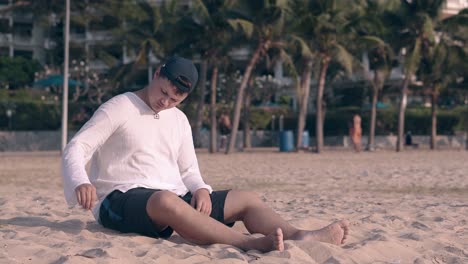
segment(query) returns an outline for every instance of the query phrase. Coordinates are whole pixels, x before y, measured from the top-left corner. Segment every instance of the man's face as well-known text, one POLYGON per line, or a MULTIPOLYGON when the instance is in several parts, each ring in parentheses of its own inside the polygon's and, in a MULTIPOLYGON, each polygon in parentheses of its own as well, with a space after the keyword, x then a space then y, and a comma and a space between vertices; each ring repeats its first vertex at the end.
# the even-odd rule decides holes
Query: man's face
POLYGON ((148 91, 148 98, 151 108, 156 112, 172 108, 180 104, 188 95, 187 93, 180 94, 176 92, 177 88, 166 78, 160 75, 158 70, 155 75, 151 84, 148 91))

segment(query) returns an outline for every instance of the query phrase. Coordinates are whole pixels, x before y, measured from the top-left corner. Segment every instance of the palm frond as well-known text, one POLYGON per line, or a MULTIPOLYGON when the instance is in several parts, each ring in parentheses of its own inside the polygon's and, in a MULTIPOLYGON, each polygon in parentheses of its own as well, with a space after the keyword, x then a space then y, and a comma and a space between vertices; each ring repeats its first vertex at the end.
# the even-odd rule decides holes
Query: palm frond
POLYGON ((247 38, 251 38, 253 34, 254 28, 255 27, 253 23, 249 21, 242 19, 228 19, 228 22, 231 27, 236 31, 241 31, 247 38))
POLYGON ((298 79, 297 78, 299 75, 296 68, 293 60, 291 57, 285 50, 281 50, 280 55, 281 58, 284 63, 285 68, 287 72, 288 73, 292 75, 294 79, 298 79))
POLYGON ((435 39, 435 35, 433 22, 431 18, 427 15, 424 15, 423 18, 423 23, 422 27, 423 33, 427 39, 429 39, 432 43, 435 39))
POLYGON ((100 50, 98 53, 98 58, 102 60, 107 66, 111 67, 111 68, 116 66, 121 63, 119 58, 117 58, 104 50, 100 50))
POLYGON ((210 22, 211 18, 210 12, 205 4, 202 0, 193 0, 192 3, 193 3, 193 7, 192 7, 195 14, 202 18, 205 23, 210 22))
POLYGON ((348 75, 352 75, 352 69, 354 57, 341 45, 337 43, 333 45, 334 51, 334 58, 345 70, 348 75))
POLYGON ((410 54, 406 57, 405 64, 405 71, 407 75, 411 75, 414 74, 419 64, 421 57, 421 39, 417 38, 415 42, 415 44, 410 54))
POLYGON ((313 53, 309 46, 304 39, 296 35, 291 35, 292 42, 297 44, 299 47, 299 51, 300 49, 301 56, 310 58, 313 57, 313 53))
POLYGON ((373 49, 379 47, 383 47, 387 44, 382 39, 376 36, 364 36, 357 39, 365 48, 369 49, 373 49))

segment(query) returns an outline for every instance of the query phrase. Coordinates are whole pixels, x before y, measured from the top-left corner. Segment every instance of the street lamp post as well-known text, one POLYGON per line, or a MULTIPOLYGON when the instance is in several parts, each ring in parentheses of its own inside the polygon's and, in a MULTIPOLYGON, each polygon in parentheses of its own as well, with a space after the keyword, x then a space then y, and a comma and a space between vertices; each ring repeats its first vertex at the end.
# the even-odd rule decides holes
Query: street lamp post
POLYGON ((70 0, 66 0, 66 9, 65 28, 64 32, 65 38, 64 42, 65 46, 64 51, 64 68, 63 89, 62 112, 62 124, 61 129, 62 127, 61 144, 61 151, 63 151, 67 143, 67 139, 68 125, 67 127, 68 119, 68 78, 69 56, 69 39, 70 17, 70 0))

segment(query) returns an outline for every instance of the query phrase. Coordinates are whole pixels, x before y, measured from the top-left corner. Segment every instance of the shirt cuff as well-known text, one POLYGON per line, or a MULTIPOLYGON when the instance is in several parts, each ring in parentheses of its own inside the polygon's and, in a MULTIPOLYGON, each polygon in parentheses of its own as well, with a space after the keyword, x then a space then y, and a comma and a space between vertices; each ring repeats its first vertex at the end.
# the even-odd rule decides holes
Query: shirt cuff
POLYGON ((213 191, 211 186, 206 184, 202 184, 204 185, 196 186, 198 187, 191 189, 193 190, 190 190, 193 195, 197 190, 202 189, 207 189, 209 191, 210 195, 213 191))

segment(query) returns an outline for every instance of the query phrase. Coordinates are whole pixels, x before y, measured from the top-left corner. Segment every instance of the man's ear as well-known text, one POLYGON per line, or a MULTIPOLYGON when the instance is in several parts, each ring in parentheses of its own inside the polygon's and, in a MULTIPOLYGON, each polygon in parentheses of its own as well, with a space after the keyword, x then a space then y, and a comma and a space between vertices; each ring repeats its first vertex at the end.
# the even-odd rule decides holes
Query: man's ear
POLYGON ((153 79, 155 79, 160 76, 160 71, 161 67, 158 67, 155 72, 153 76, 153 79))

